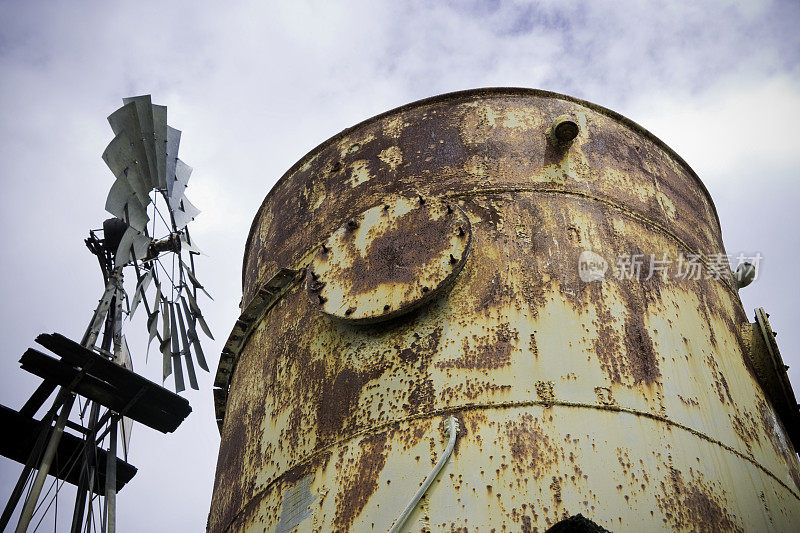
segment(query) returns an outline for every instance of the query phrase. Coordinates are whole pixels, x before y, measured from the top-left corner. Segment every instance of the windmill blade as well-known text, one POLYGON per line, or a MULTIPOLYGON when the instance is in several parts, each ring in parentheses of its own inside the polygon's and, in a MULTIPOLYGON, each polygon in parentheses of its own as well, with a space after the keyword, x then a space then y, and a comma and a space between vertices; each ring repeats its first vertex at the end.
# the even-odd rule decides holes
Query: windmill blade
POLYGON ((130 186, 122 179, 118 178, 115 182, 110 191, 106 203, 106 210, 113 215, 122 220, 128 225, 140 232, 144 232, 150 219, 145 208, 138 201, 135 195, 126 195, 126 191, 130 186))
MULTIPOLYGON (((151 341, 158 336, 158 321, 159 309, 162 296, 161 295, 161 288, 157 277, 154 277, 154 280, 156 288, 156 296, 154 301, 153 310, 148 317, 147 325, 149 336, 146 355, 149 356, 149 350, 151 341)), ((161 341, 160 336, 158 341, 161 341)))
POLYGON ((175 179, 172 188, 169 192, 169 197, 173 202, 174 206, 179 206, 181 198, 182 200, 193 170, 191 166, 188 165, 180 159, 177 159, 175 169, 175 179))
POLYGON ((127 137, 134 154, 133 161, 138 162, 136 166, 139 170, 139 175, 144 183, 148 186, 148 190, 153 189, 153 180, 150 176, 148 158, 141 126, 135 102, 131 102, 124 105, 109 116, 108 121, 115 135, 119 135, 124 132, 127 137))
POLYGON ((144 277, 139 282, 136 289, 130 307, 129 318, 131 320, 138 306, 144 297, 147 289, 153 278, 152 270, 148 270, 144 277))
POLYGON ((115 254, 115 265, 118 266, 125 264, 131 259, 131 250, 133 246, 134 236, 137 232, 132 227, 128 227, 122 237, 115 254))
POLYGON ((175 380, 176 392, 181 392, 185 390, 185 384, 183 376, 182 365, 181 361, 180 354, 175 354, 172 358, 172 364, 174 368, 174 376, 175 380))
POLYGON ((181 249, 197 255, 205 255, 194 243, 189 241, 186 236, 184 232, 180 234, 181 249))
POLYGON ((171 344, 173 358, 180 353, 180 346, 174 306, 174 305, 171 301, 168 305, 171 336, 171 344))
POLYGON ((149 349, 152 341, 158 334, 158 318, 159 312, 157 307, 149 314, 147 322, 147 326, 149 337, 147 347, 147 353, 149 356, 149 349))
POLYGON ((184 382, 178 334, 174 305, 171 301, 167 306, 169 310, 169 317, 171 332, 171 354, 174 378, 175 378, 176 390, 178 392, 185 390, 185 382, 184 382))
POLYGON ((207 372, 209 371, 195 327, 195 320, 189 308, 185 298, 181 295, 181 303, 186 316, 187 336, 194 349, 195 355, 196 358, 200 367, 207 372))
POLYGON ((150 219, 145 208, 134 198, 132 198, 125 206, 125 216, 121 217, 128 225, 140 233, 144 233, 146 230, 147 224, 150 219))
POLYGON ((176 319, 179 329, 181 336, 181 353, 186 354, 190 354, 189 343, 187 336, 187 332, 181 307, 177 302, 172 303, 176 313, 176 319))
POLYGON ((115 258, 115 263, 117 266, 125 264, 132 260, 145 257, 149 248, 151 240, 149 237, 140 233, 130 226, 124 234, 117 251, 115 258))
POLYGON ((143 235, 137 232, 133 237, 133 252, 136 259, 142 259, 147 256, 147 252, 150 248, 150 243, 153 241, 147 235, 143 235))
POLYGON ((123 104, 134 104, 140 127, 141 137, 145 152, 147 165, 149 172, 148 178, 151 188, 158 188, 158 179, 157 162, 155 152, 154 123, 153 108, 150 95, 142 95, 123 99, 123 104))
POLYGON ((114 137, 102 154, 102 158, 115 177, 127 180, 141 204, 145 207, 150 202, 149 193, 152 188, 147 176, 147 169, 144 165, 139 163, 136 147, 128 132, 123 130, 114 137))
POLYGON ((187 374, 189 378, 189 383, 191 388, 195 390, 199 390, 199 387, 193 363, 192 362, 191 355, 187 352, 184 356, 184 361, 186 365, 187 370, 187 374))
POLYGON ((190 387, 195 390, 199 390, 197 379, 191 357, 191 354, 187 337, 185 325, 180 305, 179 306, 176 301, 173 305, 176 312, 179 329, 181 334, 182 344, 182 348, 181 353, 183 354, 189 379, 190 387))
POLYGON ((105 207, 106 211, 121 219, 124 219, 125 207, 135 194, 128 181, 123 178, 116 178, 107 196, 105 207))
POLYGON ((186 293, 189 303, 189 308, 193 317, 207 336, 213 340, 215 340, 209 329, 198 306, 194 296, 191 292, 187 290, 186 293))
POLYGON ((153 120, 154 126, 154 145, 156 160, 157 181, 158 187, 163 189, 166 185, 166 177, 167 141, 168 130, 167 121, 167 106, 152 105, 153 120))
POLYGON ((176 168, 178 160, 178 153, 181 135, 181 131, 168 126, 167 131, 166 156, 166 182, 167 196, 171 198, 173 195, 173 185, 177 178, 176 175, 176 168))
POLYGON ((213 301, 213 297, 208 293, 204 287, 198 280, 194 271, 193 263, 191 267, 181 260, 180 264, 195 289, 199 289, 209 298, 213 301))
POLYGON ((162 385, 173 372, 172 365, 172 359, 171 354, 169 350, 169 339, 162 339, 160 346, 160 350, 162 354, 163 358, 162 377, 162 385))
POLYGON ((171 206, 177 230, 182 230, 201 212, 184 196, 180 202, 174 203, 171 206))
POLYGON ((196 321, 200 326, 203 331, 210 339, 215 340, 206 322, 201 314, 193 314, 196 321))
POLYGON ((162 377, 162 382, 166 381, 167 377, 172 374, 172 361, 170 349, 170 331, 169 320, 167 312, 167 304, 166 300, 162 295, 161 300, 162 332, 162 337, 160 345, 160 350, 163 356, 162 377))

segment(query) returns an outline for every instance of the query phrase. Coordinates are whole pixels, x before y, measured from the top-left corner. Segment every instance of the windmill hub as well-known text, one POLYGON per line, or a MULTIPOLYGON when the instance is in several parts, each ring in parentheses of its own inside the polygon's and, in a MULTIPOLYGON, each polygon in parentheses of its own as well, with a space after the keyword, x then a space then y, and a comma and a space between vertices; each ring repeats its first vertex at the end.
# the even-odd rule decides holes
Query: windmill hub
POLYGON ((164 252, 170 252, 179 253, 181 250, 181 232, 175 232, 161 239, 155 240, 150 244, 149 253, 147 259, 152 259, 164 252))

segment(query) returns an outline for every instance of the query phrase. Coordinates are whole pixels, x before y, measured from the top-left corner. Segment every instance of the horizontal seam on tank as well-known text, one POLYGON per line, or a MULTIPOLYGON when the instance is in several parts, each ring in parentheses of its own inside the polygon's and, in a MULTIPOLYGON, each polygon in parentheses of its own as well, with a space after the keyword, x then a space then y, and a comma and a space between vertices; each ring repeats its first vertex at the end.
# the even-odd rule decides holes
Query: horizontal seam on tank
MULTIPOLYGON (((569 191, 561 189, 528 187, 495 187, 497 188, 475 189, 467 191, 448 193, 441 196, 450 198, 469 197, 507 193, 541 193, 560 194, 588 199, 600 202, 610 206, 633 218, 662 232, 675 241, 688 252, 698 255, 703 265, 708 269, 711 269, 703 254, 694 249, 668 228, 649 218, 620 204, 605 198, 577 191, 569 191)), ((728 291, 738 296, 737 292, 726 279, 719 278, 728 291)))
POLYGON ((436 410, 411 415, 378 424, 372 427, 358 431, 331 443, 310 453, 267 483, 265 487, 254 494, 250 501, 241 508, 230 522, 229 526, 254 502, 291 471, 305 466, 317 457, 361 436, 385 432, 389 427, 403 423, 418 420, 429 419, 449 414, 486 409, 504 409, 534 406, 550 407, 557 406, 562 407, 585 408, 615 412, 622 412, 651 419, 687 431, 700 438, 716 445, 751 463, 774 480, 800 501, 800 496, 767 468, 759 463, 753 458, 746 455, 730 446, 699 431, 680 423, 655 414, 619 406, 611 406, 574 402, 531 400, 525 401, 471 404, 441 408, 436 410))
MULTIPOLYGON (((531 193, 560 194, 593 200, 606 204, 631 217, 662 232, 673 239, 677 244, 688 252, 698 255, 703 266, 710 270, 710 267, 703 254, 694 249, 668 228, 657 222, 643 215, 609 199, 577 191, 568 191, 563 189, 513 186, 509 187, 497 187, 476 189, 440 194, 438 198, 450 198, 488 196, 506 193, 531 193)), ((305 268, 311 261, 315 252, 320 248, 319 244, 312 247, 294 261, 295 265, 293 268, 305 268)), ((721 282, 730 293, 738 298, 738 293, 726 279, 720 278, 716 280, 721 282)), ((259 285, 260 278, 255 285, 259 285)))

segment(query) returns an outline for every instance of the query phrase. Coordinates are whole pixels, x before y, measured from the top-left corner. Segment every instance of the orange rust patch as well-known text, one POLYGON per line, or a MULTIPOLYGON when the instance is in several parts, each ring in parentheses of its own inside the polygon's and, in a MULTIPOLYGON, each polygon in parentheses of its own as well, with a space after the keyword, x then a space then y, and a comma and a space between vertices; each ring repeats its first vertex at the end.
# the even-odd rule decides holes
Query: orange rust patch
POLYGON ((378 478, 386 463, 387 449, 386 451, 387 433, 367 437, 360 442, 358 450, 359 454, 355 460, 349 459, 343 465, 345 449, 340 453, 341 475, 339 481, 341 488, 336 495, 336 514, 334 520, 334 531, 348 531, 368 502, 370 497, 378 487, 378 478))
POLYGON ((666 482, 661 482, 661 494, 656 495, 659 507, 665 516, 664 522, 675 529, 696 531, 700 533, 713 533, 721 531, 734 532, 739 532, 743 531, 737 520, 728 510, 724 490, 706 482, 700 473, 696 473, 690 468, 689 472, 690 482, 685 483, 681 471, 670 467, 670 472, 666 482))

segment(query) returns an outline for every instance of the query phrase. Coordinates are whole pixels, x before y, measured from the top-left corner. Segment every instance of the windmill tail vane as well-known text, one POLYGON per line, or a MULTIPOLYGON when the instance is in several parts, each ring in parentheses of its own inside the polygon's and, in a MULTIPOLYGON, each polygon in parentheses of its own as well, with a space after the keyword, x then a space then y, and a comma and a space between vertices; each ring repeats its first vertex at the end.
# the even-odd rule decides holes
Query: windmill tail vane
POLYGON ((98 260, 106 287, 79 343, 57 333, 39 335, 35 342, 55 354, 57 358, 30 347, 20 359, 21 367, 44 380, 19 411, 0 405, 0 454, 25 465, 0 518, 0 529, 4 531, 24 496, 16 531, 22 532, 41 523, 65 481, 77 487, 71 530, 79 531, 99 522, 103 531, 115 531, 116 494, 137 472, 127 461, 133 421, 165 433, 175 431, 192 410, 187 400, 134 373, 131 356, 123 330, 125 316, 130 320, 140 307, 146 311, 147 349, 155 339, 162 355, 162 384, 172 375, 176 392, 199 387, 195 366, 209 372, 197 330, 214 339, 197 300, 201 294, 211 298, 195 271, 195 256, 202 254, 187 225, 200 213, 185 195, 192 169, 177 157, 182 132, 167 125, 167 107, 152 104, 150 95, 123 98, 123 105, 108 117, 114 136, 102 155, 114 177, 104 208, 115 217, 104 221, 102 229, 91 230, 85 244, 98 260), (48 474, 54 477, 55 491, 44 492, 50 503, 38 502, 48 474), (135 273, 135 289, 130 295, 126 292, 123 273, 135 273), (80 421, 69 420, 76 400, 80 408, 80 421), (41 418, 35 417, 55 392, 59 391, 41 418), (121 434, 122 458, 118 457, 118 429, 121 434))

